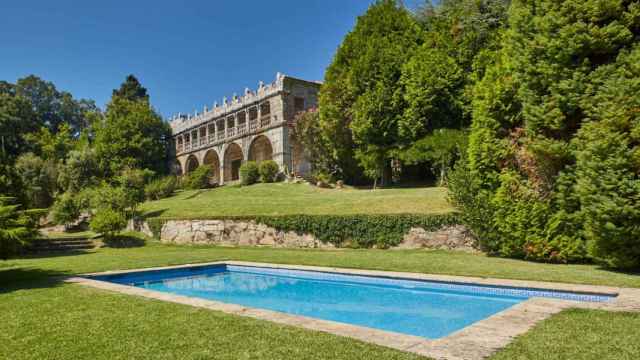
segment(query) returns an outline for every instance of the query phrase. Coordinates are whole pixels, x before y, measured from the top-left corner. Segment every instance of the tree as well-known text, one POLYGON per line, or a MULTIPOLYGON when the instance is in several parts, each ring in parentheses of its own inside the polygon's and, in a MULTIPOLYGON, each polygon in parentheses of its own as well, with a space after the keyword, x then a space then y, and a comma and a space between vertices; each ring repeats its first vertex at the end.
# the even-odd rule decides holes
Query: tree
POLYGON ((114 89, 112 96, 113 98, 117 97, 131 101, 142 101, 149 102, 149 96, 147 93, 147 89, 142 86, 138 80, 134 75, 128 75, 124 83, 120 87, 119 89, 114 89))
POLYGON ((485 220, 493 225, 493 234, 487 234, 491 250, 503 255, 550 261, 569 261, 584 260, 588 254, 609 264, 621 267, 638 266, 637 245, 632 239, 638 238, 632 224, 636 218, 637 164, 633 161, 636 143, 634 127, 637 122, 637 76, 637 58, 630 55, 638 45, 640 23, 637 4, 630 2, 603 2, 594 0, 536 1, 513 1, 509 14, 509 27, 501 41, 501 49, 474 90, 472 129, 469 142, 469 170, 482 194, 491 204, 491 217, 485 220))
POLYGON ((119 185, 121 187, 126 190, 127 200, 127 207, 131 208, 134 214, 137 206, 137 205, 145 200, 145 187, 151 180, 154 176, 154 172, 147 169, 135 169, 125 168, 115 180, 119 185))
POLYGON ((52 204, 56 190, 57 174, 56 164, 51 160, 45 160, 31 153, 25 153, 18 158, 15 165, 17 171, 21 178, 21 182, 24 187, 25 194, 28 200, 27 204, 28 208, 47 208, 52 204))
POLYGON ((471 102, 473 95, 473 86, 483 75, 487 64, 491 62, 492 55, 499 47, 500 35, 507 21, 508 0, 446 0, 434 5, 429 2, 416 12, 416 18, 424 29, 424 43, 404 66, 402 71, 403 99, 406 103, 401 125, 401 134, 412 141, 421 137, 438 128, 460 128, 467 127, 471 120, 471 102))
POLYGON ((53 83, 45 81, 34 75, 30 75, 17 81, 15 88, 16 95, 26 98, 30 103, 33 111, 38 122, 38 127, 46 127, 53 133, 57 132, 61 125, 64 123, 68 124, 75 136, 79 135, 82 130, 88 127, 90 121, 87 114, 98 111, 93 101, 83 99, 81 100, 75 100, 69 92, 59 92, 53 83))
POLYGON ((70 224, 75 222, 79 218, 81 211, 78 201, 73 194, 69 192, 66 192, 57 199, 52 208, 51 214, 53 218, 53 221, 57 224, 64 225, 66 229, 70 224))
POLYGON ((33 220, 29 217, 27 213, 17 210, 21 205, 10 205, 16 199, 8 197, 0 197, 0 259, 5 260, 17 252, 20 246, 27 244, 31 240, 35 234, 35 230, 33 220))
POLYGON ((148 168, 162 175, 167 172, 167 165, 171 135, 170 127, 151 107, 147 101, 132 101, 115 96, 108 105, 104 120, 96 125, 94 146, 101 169, 107 174, 114 175, 126 168, 148 168))
POLYGON ((63 161, 69 152, 75 147, 76 143, 74 139, 71 127, 67 122, 61 123, 57 132, 53 133, 46 127, 40 128, 40 131, 25 135, 26 140, 33 144, 37 144, 38 153, 46 160, 59 161, 63 161))
POLYGON ((107 242, 111 241, 117 233, 126 227, 127 221, 125 217, 119 212, 109 208, 102 208, 97 211, 90 221, 90 227, 94 232, 102 234, 107 242))
POLYGON ((291 131, 292 141, 298 149, 294 152, 297 158, 294 161, 294 167, 302 161, 302 158, 310 162, 313 171, 320 171, 331 174, 335 174, 342 173, 339 163, 333 158, 330 147, 324 139, 320 122, 320 118, 319 111, 315 108, 306 111, 298 113, 295 118, 291 131))
POLYGON ((368 175, 374 177, 378 174, 384 174, 384 181, 389 181, 390 169, 389 152, 400 144, 402 140, 399 135, 398 120, 403 108, 398 92, 402 66, 421 42, 420 29, 410 14, 394 0, 380 0, 373 4, 364 15, 359 17, 353 30, 345 37, 325 75, 325 81, 320 93, 320 120, 324 138, 348 180, 358 179, 358 168, 352 159, 357 159, 368 175))
POLYGON ((77 193, 86 188, 96 185, 99 177, 98 161, 95 152, 92 148, 86 146, 77 150, 70 151, 64 163, 59 165, 58 170, 58 185, 62 190, 77 193))
POLYGON ((24 97, 6 92, 0 92, 0 162, 11 165, 17 156, 30 148, 28 143, 23 136, 37 129, 37 123, 29 101, 24 97))
POLYGON ((437 129, 431 134, 413 143, 407 150, 400 152, 399 157, 404 164, 411 165, 428 163, 439 176, 439 185, 444 186, 447 182, 447 175, 449 170, 452 169, 455 163, 465 152, 467 137, 466 133, 462 130, 448 129, 437 129))

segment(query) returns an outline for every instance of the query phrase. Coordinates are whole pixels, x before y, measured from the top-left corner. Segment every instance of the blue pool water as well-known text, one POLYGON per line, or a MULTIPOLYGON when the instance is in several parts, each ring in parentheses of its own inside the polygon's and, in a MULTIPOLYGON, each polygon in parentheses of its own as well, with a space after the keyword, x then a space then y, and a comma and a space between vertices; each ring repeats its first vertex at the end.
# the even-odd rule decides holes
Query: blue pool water
POLYGON ((96 276, 95 279, 187 296, 207 299, 357 325, 434 339, 441 338, 534 296, 548 297, 584 301, 607 301, 613 297, 602 295, 581 294, 555 291, 397 279, 319 272, 230 265, 216 265, 177 269, 139 272, 116 275, 96 276))

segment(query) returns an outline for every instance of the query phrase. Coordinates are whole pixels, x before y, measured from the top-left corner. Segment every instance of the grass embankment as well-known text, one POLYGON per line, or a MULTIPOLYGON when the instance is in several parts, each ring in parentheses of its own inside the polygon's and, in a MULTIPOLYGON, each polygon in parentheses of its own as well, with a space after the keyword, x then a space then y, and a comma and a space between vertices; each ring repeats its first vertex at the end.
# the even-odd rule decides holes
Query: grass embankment
MULTIPOLYGON (((418 359, 416 356, 340 337, 179 305, 118 294, 57 282, 51 276, 110 270, 179 264, 227 259, 298 264, 482 276, 640 287, 640 276, 606 271, 590 265, 551 265, 441 251, 341 250, 337 251, 241 248, 194 247, 167 246, 151 242, 146 246, 123 249, 105 249, 69 255, 16 259, 0 263, 0 313, 4 314, 0 326, 0 358, 15 359, 205 359, 418 359)), ((637 339, 640 315, 571 310, 551 318, 498 354, 495 359, 635 359, 640 357, 637 339)))
POLYGON ((441 214, 453 211, 452 206, 447 202, 446 188, 405 188, 372 190, 348 188, 342 189, 323 189, 304 184, 273 183, 275 184, 257 184, 245 187, 229 186, 206 190, 183 191, 169 198, 145 203, 139 209, 144 213, 157 217, 193 219, 200 218, 213 218, 217 216, 296 215, 302 214, 311 215, 393 214, 407 213, 414 214, 441 214))

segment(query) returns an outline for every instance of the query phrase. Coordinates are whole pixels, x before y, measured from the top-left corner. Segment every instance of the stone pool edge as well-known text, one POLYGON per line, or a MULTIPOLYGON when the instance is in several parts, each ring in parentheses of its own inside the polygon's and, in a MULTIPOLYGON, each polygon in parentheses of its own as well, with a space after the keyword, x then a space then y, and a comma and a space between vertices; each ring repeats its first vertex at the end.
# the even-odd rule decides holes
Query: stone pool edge
POLYGON ((102 272, 81 275, 88 276, 123 274, 142 271, 164 270, 217 265, 233 265, 271 268, 278 269, 315 271, 351 275, 375 276, 396 279, 405 279, 460 283, 475 285, 489 285, 564 291, 608 295, 618 295, 613 300, 601 303, 594 303, 548 298, 531 298, 453 333, 441 339, 431 340, 415 336, 308 317, 288 314, 274 311, 167 293, 82 277, 66 278, 66 282, 84 285, 105 290, 198 307, 307 329, 329 333, 425 356, 435 359, 484 359, 507 345, 516 337, 526 332, 539 322, 567 308, 578 308, 599 309, 613 311, 640 311, 640 289, 570 284, 561 283, 427 274, 312 266, 278 264, 236 261, 217 261, 204 263, 102 272))

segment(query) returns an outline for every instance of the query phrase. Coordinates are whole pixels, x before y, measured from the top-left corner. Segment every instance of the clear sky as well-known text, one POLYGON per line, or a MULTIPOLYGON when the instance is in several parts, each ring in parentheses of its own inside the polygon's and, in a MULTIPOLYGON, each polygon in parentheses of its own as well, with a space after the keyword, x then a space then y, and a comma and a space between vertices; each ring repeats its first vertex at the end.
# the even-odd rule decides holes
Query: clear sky
POLYGON ((247 1, 199 0, 38 0, 2 0, 0 6, 0 80, 15 82, 18 78, 33 74, 54 83, 58 89, 69 91, 77 98, 91 98, 102 108, 114 89, 132 72, 149 91, 152 103, 164 117, 180 112, 193 112, 235 93, 242 94, 245 87, 256 88, 259 80, 272 82, 277 71, 310 80, 322 80, 324 71, 345 34, 353 27, 357 16, 365 12, 372 0, 251 0, 247 1))

